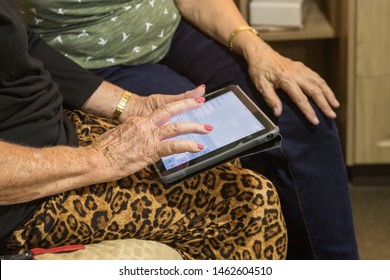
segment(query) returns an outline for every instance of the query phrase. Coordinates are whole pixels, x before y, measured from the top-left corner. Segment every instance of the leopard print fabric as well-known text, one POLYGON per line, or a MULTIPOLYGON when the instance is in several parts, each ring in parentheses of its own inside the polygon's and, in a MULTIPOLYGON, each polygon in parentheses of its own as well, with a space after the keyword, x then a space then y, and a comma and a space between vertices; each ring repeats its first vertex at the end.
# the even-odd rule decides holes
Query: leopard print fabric
MULTIPOLYGON (((87 186, 48 198, 36 212, 35 216, 22 227, 15 231, 8 245, 15 246, 24 250, 35 247, 52 247, 71 244, 89 244, 107 240, 131 238, 154 240, 164 243, 175 249, 186 259, 285 259, 287 247, 286 228, 280 207, 278 196, 272 183, 264 177, 249 170, 241 168, 238 161, 219 166, 176 185, 166 186, 157 181, 152 170, 147 168, 118 181, 87 186)), ((78 111, 67 112, 76 127, 82 147, 91 144, 100 135, 115 126, 115 122, 78 111)))

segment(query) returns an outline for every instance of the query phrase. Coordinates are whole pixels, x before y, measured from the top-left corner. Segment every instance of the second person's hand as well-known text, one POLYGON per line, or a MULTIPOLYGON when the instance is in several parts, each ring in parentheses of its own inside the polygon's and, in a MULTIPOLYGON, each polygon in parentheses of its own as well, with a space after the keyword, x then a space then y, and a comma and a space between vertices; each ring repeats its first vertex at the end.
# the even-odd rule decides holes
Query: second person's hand
POLYGON ((338 108, 339 104, 333 92, 323 78, 315 72, 300 62, 289 59, 281 55, 264 43, 254 50, 245 54, 249 67, 249 73, 253 81, 257 88, 261 93, 266 102, 273 110, 275 116, 280 116, 282 113, 282 104, 280 99, 275 90, 275 89, 280 88, 284 90, 305 116, 309 122, 315 125, 319 125, 319 120, 309 101, 310 97, 327 118, 336 118, 336 114, 333 109, 338 108))

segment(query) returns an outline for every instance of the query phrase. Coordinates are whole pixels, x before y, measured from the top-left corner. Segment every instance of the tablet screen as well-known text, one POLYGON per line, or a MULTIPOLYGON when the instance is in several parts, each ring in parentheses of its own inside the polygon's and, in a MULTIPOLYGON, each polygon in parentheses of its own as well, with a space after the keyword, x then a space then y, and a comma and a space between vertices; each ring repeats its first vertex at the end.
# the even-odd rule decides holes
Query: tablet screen
POLYGON ((161 159, 166 170, 169 170, 227 145, 244 138, 254 133, 264 130, 265 128, 259 121, 237 96, 231 91, 228 92, 206 101, 202 107, 180 114, 172 118, 170 122, 198 122, 204 124, 208 124, 214 127, 213 131, 206 135, 194 134, 181 135, 171 139, 190 139, 204 146, 203 151, 196 153, 184 153, 168 156, 161 159))

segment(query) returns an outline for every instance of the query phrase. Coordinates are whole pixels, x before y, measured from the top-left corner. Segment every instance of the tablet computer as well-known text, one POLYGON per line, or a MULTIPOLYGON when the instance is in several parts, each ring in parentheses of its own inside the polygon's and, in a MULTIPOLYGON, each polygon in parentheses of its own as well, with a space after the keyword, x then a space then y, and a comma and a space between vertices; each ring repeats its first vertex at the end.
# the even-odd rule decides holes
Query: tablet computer
POLYGON ((153 166, 161 182, 168 184, 176 183, 192 176, 204 170, 208 169, 237 157, 251 154, 275 147, 280 146, 281 138, 279 134, 279 129, 251 100, 238 86, 234 85, 218 90, 205 96, 206 100, 202 107, 180 114, 172 118, 169 122, 181 122, 185 121, 198 122, 211 125, 215 128, 207 135, 193 134, 181 135, 174 138, 179 139, 190 139, 205 146, 202 151, 195 153, 188 152, 164 157, 154 164, 153 166))

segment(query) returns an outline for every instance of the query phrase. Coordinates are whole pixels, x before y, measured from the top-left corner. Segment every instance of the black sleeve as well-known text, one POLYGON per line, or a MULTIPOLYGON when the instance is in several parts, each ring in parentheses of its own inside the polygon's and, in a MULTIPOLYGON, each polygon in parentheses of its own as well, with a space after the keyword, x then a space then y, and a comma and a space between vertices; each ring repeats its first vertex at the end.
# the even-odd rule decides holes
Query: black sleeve
POLYGON ((64 107, 70 109, 80 109, 87 100, 99 86, 103 81, 103 79, 95 75, 77 64, 46 43, 40 36, 29 30, 28 29, 29 49, 29 53, 34 57, 42 61, 45 67, 51 74, 54 81, 59 85, 59 89, 64 99, 64 107))

